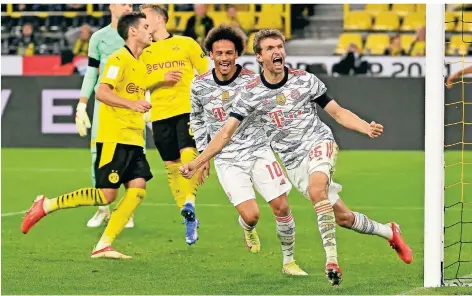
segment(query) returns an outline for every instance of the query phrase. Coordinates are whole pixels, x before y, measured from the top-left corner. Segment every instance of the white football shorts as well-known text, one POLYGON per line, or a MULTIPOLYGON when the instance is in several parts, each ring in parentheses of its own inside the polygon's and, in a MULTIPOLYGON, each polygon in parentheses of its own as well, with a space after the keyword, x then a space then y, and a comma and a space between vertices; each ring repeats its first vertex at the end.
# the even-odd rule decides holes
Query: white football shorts
POLYGON ((309 179, 314 172, 321 172, 326 174, 329 180, 328 197, 331 204, 334 205, 339 199, 338 193, 342 190, 342 186, 332 181, 332 176, 335 170, 335 166, 339 148, 335 141, 330 141, 324 140, 324 141, 313 142, 312 148, 305 159, 301 162, 299 166, 293 169, 287 169, 288 176, 295 186, 305 197, 309 199, 308 189, 309 179))
POLYGON ((252 161, 244 161, 232 163, 220 162, 215 162, 215 167, 220 183, 233 205, 236 206, 250 199, 255 199, 255 194, 254 187, 266 201, 267 203, 283 194, 288 193, 292 189, 292 185, 286 176, 271 150, 266 150, 261 152, 257 159, 252 161))

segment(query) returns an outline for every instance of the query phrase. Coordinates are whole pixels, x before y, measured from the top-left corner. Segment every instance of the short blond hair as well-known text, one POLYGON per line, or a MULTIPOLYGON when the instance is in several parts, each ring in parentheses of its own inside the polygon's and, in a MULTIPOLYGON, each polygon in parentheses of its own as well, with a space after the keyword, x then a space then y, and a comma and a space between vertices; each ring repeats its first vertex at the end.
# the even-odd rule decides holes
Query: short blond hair
POLYGON ((156 4, 143 4, 141 5, 140 6, 140 11, 142 11, 149 8, 153 10, 165 19, 166 24, 168 20, 169 19, 167 10, 164 6, 156 4))
POLYGON ((284 36, 279 30, 275 29, 264 29, 266 30, 261 30, 256 33, 254 37, 253 49, 256 54, 260 54, 262 50, 261 46, 261 42, 265 39, 269 38, 278 39, 282 40, 284 44, 285 42, 285 38, 284 36))

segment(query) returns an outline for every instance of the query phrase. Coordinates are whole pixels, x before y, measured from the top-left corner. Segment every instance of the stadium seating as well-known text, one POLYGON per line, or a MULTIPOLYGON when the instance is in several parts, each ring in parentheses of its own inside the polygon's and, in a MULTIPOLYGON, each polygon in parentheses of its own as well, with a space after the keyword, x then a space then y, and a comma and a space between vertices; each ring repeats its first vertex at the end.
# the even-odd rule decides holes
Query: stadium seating
POLYGON ((370 54, 371 55, 383 55, 385 50, 388 46, 390 43, 390 37, 386 34, 371 34, 367 36, 364 52, 366 52, 370 54))
POLYGON ((421 12, 414 12, 409 14, 408 14, 404 17, 403 22, 401 28, 402 31, 414 31, 419 28, 425 26, 426 19, 425 18, 425 14, 421 12))
MULTIPOLYGON (((70 46, 65 43, 65 33, 84 24, 97 28, 101 28, 110 22, 110 14, 107 4, 87 4, 70 12, 65 4, 38 4, 26 5, 8 4, 2 5, 2 54, 15 51, 9 49, 8 42, 3 42, 21 33, 21 27, 26 23, 31 23, 39 35, 45 35, 53 42, 60 44, 55 46, 58 50, 49 50, 46 43, 44 54, 58 54, 61 48, 70 46)), ((249 34, 255 30, 273 28, 282 30, 287 40, 291 38, 290 21, 290 4, 243 4, 237 5, 237 19, 244 31, 249 34)), ((180 4, 165 4, 169 12, 168 29, 171 33, 181 34, 185 29, 188 20, 193 14, 192 5, 180 4)), ((218 25, 227 20, 226 4, 207 4, 208 15, 214 20, 214 24, 218 25)), ((138 3, 133 9, 138 9, 138 3)))
POLYGON ((375 25, 374 23, 373 29, 379 31, 395 31, 399 29, 400 23, 400 19, 398 15, 394 12, 390 11, 383 11, 385 12, 380 12, 377 16, 375 20, 375 25))
POLYGON ((363 48, 363 44, 362 37, 360 34, 356 33, 344 33, 340 35, 337 46, 335 52, 337 54, 345 54, 347 50, 349 45, 352 43, 356 45, 362 50, 363 48))
POLYGON ((389 9, 389 4, 366 4, 364 10, 368 12, 372 15, 376 16, 382 12, 388 11, 389 9))
POLYGON ((372 26, 372 17, 370 13, 366 11, 353 11, 349 13, 344 21, 344 29, 347 30, 370 30, 372 26))
POLYGON ((245 51, 247 54, 254 54, 253 46, 254 44, 253 42, 255 33, 254 32, 252 33, 248 36, 248 41, 246 46, 245 51))
POLYGON ((445 13, 445 27, 446 31, 454 31, 454 30, 456 26, 456 17, 454 12, 451 12, 449 11, 445 13))
POLYGON ((396 13, 400 16, 405 16, 415 11, 416 9, 416 5, 414 4, 401 4, 397 3, 392 5, 392 9, 391 10, 396 13))
POLYGON ((402 34, 400 37, 400 41, 402 48, 406 51, 404 52, 408 52, 410 48, 416 37, 414 34, 402 34))
POLYGON ((446 50, 446 54, 449 55, 467 55, 468 52, 470 47, 470 43, 472 43, 472 35, 453 35, 450 40, 450 41, 446 50))

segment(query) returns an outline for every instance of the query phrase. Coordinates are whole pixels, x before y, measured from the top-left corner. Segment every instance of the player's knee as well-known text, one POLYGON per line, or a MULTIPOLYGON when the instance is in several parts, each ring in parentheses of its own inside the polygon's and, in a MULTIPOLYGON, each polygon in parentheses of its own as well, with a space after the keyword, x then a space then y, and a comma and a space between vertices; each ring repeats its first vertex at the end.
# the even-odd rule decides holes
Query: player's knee
POLYGON ((102 192, 104 196, 107 203, 108 204, 109 204, 115 201, 117 197, 118 193, 118 190, 116 189, 107 188, 105 189, 101 189, 102 192))
POLYGON ((335 210, 335 219, 337 224, 342 227, 347 228, 351 228, 353 224, 354 220, 353 221, 354 217, 351 212, 336 212, 335 210))
POLYGON ((252 210, 248 210, 241 212, 240 213, 241 216, 248 226, 255 226, 258 222, 260 214, 259 209, 250 209, 252 210))
POLYGON ((308 191, 311 201, 314 203, 327 199, 327 193, 328 177, 325 173, 321 172, 314 172, 310 177, 310 181, 308 187, 308 191))
POLYGON ((288 201, 285 194, 271 201, 270 203, 273 213, 276 217, 284 217, 289 215, 290 213, 290 209, 288 201))

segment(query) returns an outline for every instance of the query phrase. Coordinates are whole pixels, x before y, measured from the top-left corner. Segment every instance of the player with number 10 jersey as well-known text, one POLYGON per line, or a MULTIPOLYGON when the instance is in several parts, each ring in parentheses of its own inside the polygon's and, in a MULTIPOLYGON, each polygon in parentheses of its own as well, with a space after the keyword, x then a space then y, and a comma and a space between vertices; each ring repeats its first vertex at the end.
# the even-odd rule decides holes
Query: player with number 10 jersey
MULTIPOLYGON (((307 275, 294 261, 295 223, 288 204, 287 195, 291 188, 291 184, 286 177, 267 143, 267 139, 261 124, 244 129, 232 139, 222 152, 215 157, 215 166, 219 180, 228 197, 239 213, 239 223, 243 229, 246 244, 251 253, 258 253, 261 247, 259 238, 255 228, 259 218, 259 208, 255 200, 253 185, 271 207, 275 216, 277 227, 277 234, 280 240, 283 254, 283 273, 300 276, 307 275)), ((207 138, 215 136, 225 123, 231 110, 233 101, 245 84, 257 77, 255 73, 235 64, 237 57, 242 54, 244 47, 244 38, 240 31, 226 26, 221 26, 211 30, 205 41, 205 47, 215 64, 214 69, 194 79, 192 83, 191 94, 192 111, 190 116, 198 150, 203 151, 207 144, 207 138)))

